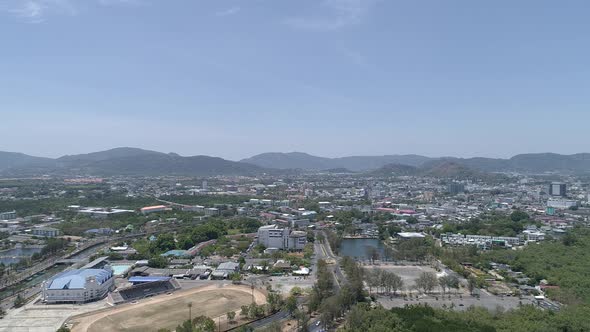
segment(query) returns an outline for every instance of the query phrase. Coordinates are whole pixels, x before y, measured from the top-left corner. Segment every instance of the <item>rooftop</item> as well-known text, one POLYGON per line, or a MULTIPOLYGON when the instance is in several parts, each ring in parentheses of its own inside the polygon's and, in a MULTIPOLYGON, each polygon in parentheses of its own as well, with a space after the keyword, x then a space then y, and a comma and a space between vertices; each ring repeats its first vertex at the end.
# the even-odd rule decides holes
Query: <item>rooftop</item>
POLYGON ((84 289, 86 284, 86 279, 89 277, 95 277, 98 284, 102 284, 110 278, 112 277, 112 271, 101 269, 81 269, 77 270, 74 270, 63 272, 57 275, 47 283, 47 289, 55 290, 62 289, 84 289))

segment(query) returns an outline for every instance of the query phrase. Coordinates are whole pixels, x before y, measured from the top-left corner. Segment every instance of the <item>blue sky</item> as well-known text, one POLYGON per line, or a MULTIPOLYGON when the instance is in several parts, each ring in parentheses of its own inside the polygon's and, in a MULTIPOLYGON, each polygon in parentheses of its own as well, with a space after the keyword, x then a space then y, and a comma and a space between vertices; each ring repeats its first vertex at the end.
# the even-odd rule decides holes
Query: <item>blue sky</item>
POLYGON ((186 155, 207 154, 235 160, 268 151, 302 151, 324 156, 406 154, 507 157, 519 153, 549 151, 563 153, 588 152, 590 113, 590 4, 586 1, 561 1, 355 0, 0 0, 0 150, 48 156, 88 152, 120 146, 133 146, 186 155))

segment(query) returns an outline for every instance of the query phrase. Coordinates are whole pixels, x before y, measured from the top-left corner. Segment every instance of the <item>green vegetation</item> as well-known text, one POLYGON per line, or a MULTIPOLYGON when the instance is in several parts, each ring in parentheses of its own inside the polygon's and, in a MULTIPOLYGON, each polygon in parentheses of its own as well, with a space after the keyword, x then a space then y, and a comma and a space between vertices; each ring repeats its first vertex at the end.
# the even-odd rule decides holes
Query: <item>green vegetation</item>
POLYGON ((404 284, 402 279, 394 273, 390 272, 380 269, 374 269, 370 270, 364 270, 364 279, 367 284, 369 288, 369 293, 372 293, 373 288, 375 288, 377 293, 381 292, 389 294, 393 293, 395 295, 398 290, 402 289, 404 284))
POLYGON ((590 307, 579 307, 567 308, 559 312, 542 311, 531 306, 524 306, 514 311, 492 313, 483 308, 470 307, 464 312, 449 310, 437 309, 427 306, 415 305, 387 310, 380 307, 372 309, 366 304, 358 304, 349 312, 343 331, 366 331, 383 332, 390 331, 399 332, 454 331, 461 332, 465 331, 482 332, 535 332, 539 331, 558 332, 588 331, 590 326, 590 307))
POLYGON ((216 204, 235 205, 243 203, 249 200, 252 196, 232 195, 183 195, 181 196, 164 196, 160 197, 160 199, 180 204, 193 205, 212 206, 216 204))
POLYGON ((40 253, 35 253, 31 256, 31 260, 36 261, 60 252, 67 248, 69 241, 65 239, 59 238, 48 238, 45 245, 42 249, 40 253))
POLYGON ((571 231, 560 241, 546 241, 541 243, 529 245, 525 249, 516 251, 506 250, 497 250, 483 255, 483 260, 510 264, 513 270, 521 271, 538 282, 543 279, 547 280, 549 284, 558 286, 561 288, 549 290, 549 295, 559 301, 565 303, 575 303, 582 302, 590 305, 590 280, 588 276, 590 269, 590 229, 578 228, 571 231))
POLYGON ((19 294, 18 294, 14 301, 14 307, 17 308, 22 307, 26 302, 24 298, 19 294))
MULTIPOLYGON (((333 326, 336 318, 340 317, 356 303, 365 299, 365 294, 363 290, 363 270, 354 260, 349 257, 344 257, 341 263, 341 265, 347 277, 347 281, 341 285, 339 292, 335 293, 333 278, 332 272, 328 271, 326 263, 322 260, 318 260, 318 279, 311 292, 309 306, 309 311, 319 311, 320 315, 320 320, 324 328, 329 328, 333 326)), ((345 282, 341 279, 340 283, 345 282)))
POLYGON ((457 233, 477 235, 500 236, 509 236, 513 237, 522 232, 527 225, 535 224, 535 222, 528 219, 528 215, 526 213, 519 211, 515 211, 509 217, 499 214, 489 214, 461 223, 446 223, 440 233, 457 233))

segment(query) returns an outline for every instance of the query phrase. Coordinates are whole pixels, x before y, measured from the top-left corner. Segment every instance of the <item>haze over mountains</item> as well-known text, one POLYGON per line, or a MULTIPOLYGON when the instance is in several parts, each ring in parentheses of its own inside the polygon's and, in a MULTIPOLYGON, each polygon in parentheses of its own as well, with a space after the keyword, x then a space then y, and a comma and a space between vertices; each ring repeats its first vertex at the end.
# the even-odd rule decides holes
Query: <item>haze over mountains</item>
POLYGON ((462 158, 448 157, 434 158, 416 155, 357 156, 337 158, 328 158, 313 156, 305 153, 293 152, 291 153, 263 153, 240 161, 268 168, 284 168, 298 168, 308 170, 317 170, 342 168, 354 171, 365 171, 375 169, 394 164, 417 167, 427 166, 430 162, 443 160, 484 172, 504 172, 508 171, 529 172, 549 172, 554 171, 577 172, 590 172, 590 153, 583 153, 571 155, 564 155, 552 153, 528 154, 521 154, 508 159, 474 157, 476 158, 462 158))
POLYGON ((52 174, 132 175, 185 175, 200 176, 223 175, 257 175, 265 173, 283 173, 295 171, 312 171, 341 172, 348 171, 372 174, 423 175, 446 177, 461 175, 464 177, 476 176, 489 172, 507 172, 512 171, 534 173, 549 172, 553 171, 583 173, 590 172, 590 154, 586 153, 563 155, 551 153, 517 155, 509 159, 478 158, 456 158, 452 157, 434 158, 416 155, 355 156, 336 158, 319 157, 300 152, 282 153, 264 153, 239 161, 232 161, 210 156, 183 156, 173 153, 167 153, 126 147, 85 154, 69 155, 54 159, 30 156, 22 153, 0 152, 0 174, 6 176, 52 174))

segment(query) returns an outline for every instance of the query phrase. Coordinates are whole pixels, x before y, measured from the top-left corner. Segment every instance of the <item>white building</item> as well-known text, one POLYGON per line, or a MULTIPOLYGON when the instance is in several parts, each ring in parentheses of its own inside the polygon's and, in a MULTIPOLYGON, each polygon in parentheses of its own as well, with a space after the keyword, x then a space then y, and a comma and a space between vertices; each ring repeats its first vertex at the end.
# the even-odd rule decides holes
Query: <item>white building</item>
POLYGON ((276 225, 261 226, 258 231, 258 243, 263 245, 267 248, 275 248, 285 250, 302 250, 307 242, 307 233, 303 231, 292 231, 288 228, 282 228, 276 225))
POLYGON ((114 277, 111 267, 107 265, 104 269, 80 269, 63 272, 42 283, 42 300, 46 303, 83 303, 101 299, 107 296, 108 292, 114 289, 114 277))
POLYGON ((535 242, 544 241, 545 239, 545 233, 535 230, 525 230, 524 229, 523 234, 525 234, 527 241, 531 241, 535 242))
POLYGON ((10 220, 15 219, 17 218, 16 211, 11 211, 7 212, 1 212, 0 215, 0 220, 10 220))
POLYGON ((51 238, 59 236, 60 232, 59 230, 54 228, 48 227, 38 227, 40 228, 36 228, 32 229, 31 233, 36 236, 47 237, 51 238))
POLYGON ((567 209, 571 207, 576 207, 578 206, 578 202, 574 200, 560 199, 551 199, 547 201, 547 207, 551 207, 559 209, 567 209))
POLYGON ((129 210, 112 208, 90 207, 80 208, 77 212, 80 214, 89 216, 93 218, 100 219, 105 219, 115 215, 122 214, 133 213, 133 210, 129 210))

